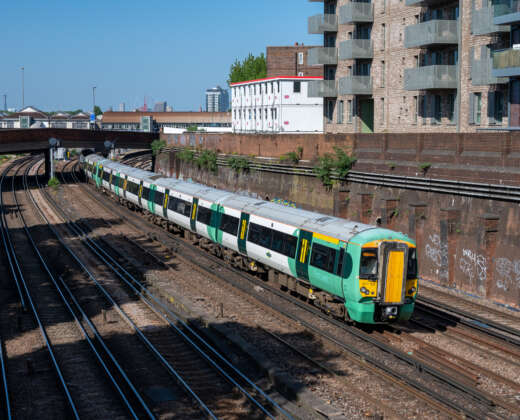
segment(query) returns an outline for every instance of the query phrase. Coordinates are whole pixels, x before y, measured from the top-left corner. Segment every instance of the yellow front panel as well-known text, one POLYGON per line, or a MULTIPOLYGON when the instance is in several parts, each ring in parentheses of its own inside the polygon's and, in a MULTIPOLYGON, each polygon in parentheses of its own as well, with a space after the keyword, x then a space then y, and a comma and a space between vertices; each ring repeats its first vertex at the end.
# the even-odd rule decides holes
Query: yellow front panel
POLYGON ((404 263, 404 251, 391 251, 388 258, 386 282, 385 293, 385 302, 390 303, 400 303, 402 298, 403 277, 404 263))

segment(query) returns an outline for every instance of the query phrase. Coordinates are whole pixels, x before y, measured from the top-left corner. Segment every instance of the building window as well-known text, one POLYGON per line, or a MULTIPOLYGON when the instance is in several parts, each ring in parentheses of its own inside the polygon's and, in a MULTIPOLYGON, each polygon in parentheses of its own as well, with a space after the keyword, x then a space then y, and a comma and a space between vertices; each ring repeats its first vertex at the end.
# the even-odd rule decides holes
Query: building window
POLYGON ((426 97, 425 95, 421 95, 420 98, 420 112, 422 119, 422 124, 425 125, 427 120, 427 106, 426 97))
POLYGON ((414 111, 413 109, 414 114, 414 118, 413 123, 416 124, 417 124, 418 120, 419 109, 418 104, 418 97, 416 96, 414 96, 414 102, 413 100, 414 106, 414 111))
POLYGON ((381 61, 381 87, 385 87, 385 61, 381 61))
POLYGON ((296 93, 300 93, 301 91, 301 82, 299 81, 294 81, 293 86, 293 92, 296 93))
POLYGON ((348 123, 352 123, 353 115, 353 111, 352 100, 348 100, 347 103, 347 121, 348 123))
POLYGON ((434 123, 439 124, 440 124, 441 120, 441 96, 439 95, 434 95, 433 99, 434 101, 434 107, 433 105, 434 112, 434 116, 433 114, 434 119, 434 123))
POLYGON ((298 52, 298 63, 299 65, 303 65, 304 63, 304 53, 302 52, 298 52))
POLYGON ((493 92, 488 92, 488 116, 489 124, 502 124, 502 120, 504 115, 504 97, 503 92, 499 91, 493 92))
POLYGON ((385 99, 383 98, 381 98, 381 125, 384 125, 385 123, 385 99))
POLYGON ((481 125, 481 93, 474 93, 471 95, 473 99, 472 104, 473 123, 477 125, 481 125))
POLYGON ((338 104, 337 119, 337 123, 339 124, 343 124, 344 103, 344 101, 342 100, 340 100, 338 104))
POLYGON ((451 123, 453 124, 455 121, 455 95, 453 94, 449 94, 448 97, 448 117, 451 123))
POLYGON ((328 123, 332 123, 333 122, 333 118, 335 101, 330 99, 328 100, 327 101, 327 105, 325 110, 326 114, 326 118, 328 123))

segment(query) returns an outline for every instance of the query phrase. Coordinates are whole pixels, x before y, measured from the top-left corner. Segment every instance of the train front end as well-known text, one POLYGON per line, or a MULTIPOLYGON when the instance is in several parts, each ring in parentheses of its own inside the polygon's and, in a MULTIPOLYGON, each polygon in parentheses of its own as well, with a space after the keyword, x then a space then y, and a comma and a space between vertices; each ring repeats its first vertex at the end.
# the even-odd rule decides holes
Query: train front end
POLYGON ((358 242, 352 252, 354 273, 358 275, 347 286, 347 307, 350 318, 358 322, 367 323, 385 323, 408 320, 413 312, 418 289, 418 276, 416 244, 409 238, 404 235, 391 232, 390 238, 372 240, 372 238, 358 242))

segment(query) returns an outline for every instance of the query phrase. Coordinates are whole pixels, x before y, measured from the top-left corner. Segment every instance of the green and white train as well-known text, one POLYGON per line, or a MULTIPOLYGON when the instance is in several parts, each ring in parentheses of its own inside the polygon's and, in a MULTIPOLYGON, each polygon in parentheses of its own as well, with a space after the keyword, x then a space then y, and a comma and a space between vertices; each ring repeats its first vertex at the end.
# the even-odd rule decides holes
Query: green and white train
POLYGON ((416 248, 414 241, 402 233, 317 213, 293 208, 173 178, 166 178, 161 175, 117 163, 96 155, 90 155, 85 158, 83 167, 87 177, 95 182, 96 186, 117 196, 121 203, 143 210, 159 222, 166 223, 185 232, 185 236, 236 266, 247 270, 266 273, 269 280, 278 283, 282 289, 302 295, 317 306, 340 317, 368 324, 383 323, 409 319, 413 311, 418 287, 418 274, 416 248))

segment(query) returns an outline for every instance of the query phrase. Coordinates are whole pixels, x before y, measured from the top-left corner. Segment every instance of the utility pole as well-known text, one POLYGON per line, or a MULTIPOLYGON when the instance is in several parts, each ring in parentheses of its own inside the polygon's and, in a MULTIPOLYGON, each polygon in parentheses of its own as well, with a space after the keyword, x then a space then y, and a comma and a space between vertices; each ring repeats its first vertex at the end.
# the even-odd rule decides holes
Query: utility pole
POLYGON ((22 110, 25 107, 24 102, 24 67, 21 67, 22 79, 22 110))

